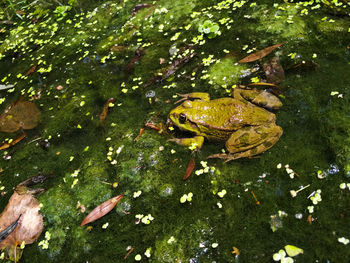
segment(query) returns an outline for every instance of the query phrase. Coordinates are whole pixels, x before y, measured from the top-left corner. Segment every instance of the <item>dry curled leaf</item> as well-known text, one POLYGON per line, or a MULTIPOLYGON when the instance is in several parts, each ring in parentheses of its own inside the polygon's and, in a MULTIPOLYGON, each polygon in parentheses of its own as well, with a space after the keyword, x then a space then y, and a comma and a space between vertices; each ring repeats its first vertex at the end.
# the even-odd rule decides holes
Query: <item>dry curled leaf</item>
POLYGON ((277 44, 258 51, 254 53, 247 56, 239 61, 237 62, 242 63, 252 62, 260 59, 266 56, 272 52, 272 51, 281 46, 285 44, 285 42, 282 43, 278 44, 277 44))

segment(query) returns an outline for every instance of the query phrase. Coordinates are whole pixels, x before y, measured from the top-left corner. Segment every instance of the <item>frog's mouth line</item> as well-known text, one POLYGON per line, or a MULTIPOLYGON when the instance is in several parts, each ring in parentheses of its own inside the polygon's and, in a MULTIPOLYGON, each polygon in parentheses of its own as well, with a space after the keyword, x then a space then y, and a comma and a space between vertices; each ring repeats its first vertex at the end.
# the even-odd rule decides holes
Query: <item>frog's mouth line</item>
POLYGON ((170 114, 167 120, 167 124, 166 122, 167 127, 176 127, 181 130, 186 132, 190 132, 188 129, 185 129, 181 127, 185 124, 188 126, 189 124, 192 130, 193 130, 192 132, 195 133, 199 128, 197 124, 187 119, 185 123, 182 124, 178 121, 179 119, 179 115, 172 114, 171 116, 170 114))
POLYGON ((169 132, 169 128, 171 127, 175 130, 172 132, 176 134, 181 132, 183 135, 183 133, 187 134, 191 134, 192 135, 197 133, 195 131, 199 129, 197 124, 194 123, 188 120, 187 120, 186 124, 192 126, 190 127, 194 130, 192 131, 188 130, 190 129, 185 129, 181 127, 182 125, 177 121, 179 117, 173 114, 168 117, 166 124, 166 128, 169 132))

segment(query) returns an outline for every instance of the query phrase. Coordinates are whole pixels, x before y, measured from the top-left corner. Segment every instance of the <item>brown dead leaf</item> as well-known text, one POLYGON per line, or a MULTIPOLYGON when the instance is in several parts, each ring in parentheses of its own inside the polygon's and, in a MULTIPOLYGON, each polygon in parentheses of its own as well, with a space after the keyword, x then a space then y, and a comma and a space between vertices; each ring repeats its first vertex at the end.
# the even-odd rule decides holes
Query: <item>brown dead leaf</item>
POLYGON ((36 68, 37 68, 38 64, 36 64, 32 66, 25 74, 25 76, 27 76, 35 72, 36 68))
POLYGON ((272 51, 281 46, 285 44, 285 42, 282 43, 278 44, 277 44, 258 51, 254 53, 247 56, 239 61, 237 62, 242 63, 252 62, 260 59, 266 56, 272 52, 272 51))
POLYGON ((115 99, 113 98, 109 98, 111 99, 108 99, 103 108, 103 110, 101 114, 99 116, 100 121, 100 125, 103 127, 104 126, 104 122, 108 114, 109 107, 110 103, 114 103, 115 101, 115 99))
MULTIPOLYGON (((184 65, 192 58, 197 54, 194 52, 188 52, 187 55, 175 60, 168 66, 162 69, 161 72, 157 72, 160 73, 162 73, 156 75, 147 82, 144 86, 145 87, 147 87, 151 85, 156 82, 164 80, 171 76, 173 74, 184 65)), ((192 51, 194 47, 190 47, 186 50, 192 51)), ((184 50, 181 52, 185 52, 185 50, 184 50)))
POLYGON ((43 222, 43 216, 39 213, 40 207, 40 203, 33 195, 36 191, 26 191, 27 187, 18 187, 11 197, 6 207, 0 216, 0 231, 8 231, 4 235, 0 243, 0 249, 7 249, 8 256, 13 260, 19 260, 21 253, 21 249, 17 247, 24 241, 26 245, 31 244, 39 237, 42 232, 44 227, 43 222))
POLYGON ((191 159, 188 164, 185 174, 183 178, 183 180, 187 180, 190 176, 192 173, 195 166, 195 163, 194 158, 191 158, 191 159))
POLYGON ((16 191, 11 197, 8 204, 3 212, 0 216, 0 225, 1 229, 5 228, 9 225, 21 215, 21 221, 18 226, 16 230, 10 234, 7 238, 0 243, 0 250, 7 246, 14 245, 18 241, 20 245, 24 240, 26 244, 30 244, 34 242, 40 235, 43 229, 43 217, 39 213, 40 207, 39 209, 40 202, 30 194, 18 194, 16 191))
POLYGON ((0 146, 0 150, 6 149, 11 147, 15 145, 26 137, 26 134, 24 133, 18 137, 9 143, 10 142, 6 142, 1 145, 0 146))
POLYGON ((135 16, 137 12, 141 10, 142 9, 146 8, 151 7, 151 4, 145 3, 141 3, 143 4, 137 4, 132 10, 131 17, 135 16))
POLYGON ((120 200, 122 199, 123 195, 124 194, 120 194, 120 195, 114 197, 106 201, 98 206, 89 213, 82 222, 81 225, 81 226, 85 226, 84 225, 94 221, 102 217, 111 211, 120 200))
POLYGON ((139 63, 139 62, 144 54, 145 54, 145 50, 142 48, 138 48, 140 49, 136 50, 135 55, 132 59, 128 64, 125 71, 127 75, 128 74, 129 74, 136 64, 139 63))
POLYGON ((9 133, 18 131, 20 128, 25 129, 31 129, 35 128, 38 124, 39 120, 41 114, 35 103, 32 102, 19 100, 13 104, 6 108, 6 110, 0 116, 0 132, 5 132, 9 133))

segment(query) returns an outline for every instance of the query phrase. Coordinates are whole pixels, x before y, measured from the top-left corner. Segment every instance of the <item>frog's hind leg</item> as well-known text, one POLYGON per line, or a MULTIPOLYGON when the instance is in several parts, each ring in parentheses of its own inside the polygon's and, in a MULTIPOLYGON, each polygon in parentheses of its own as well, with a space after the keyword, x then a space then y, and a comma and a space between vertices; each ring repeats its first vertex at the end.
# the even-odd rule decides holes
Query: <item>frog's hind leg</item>
POLYGON ((260 90, 253 88, 245 87, 242 87, 234 89, 234 97, 238 99, 243 98, 248 101, 256 105, 267 109, 274 110, 278 109, 282 107, 282 103, 279 99, 279 98, 269 92, 265 90, 260 90))
POLYGON ((270 124, 263 126, 252 126, 243 128, 233 133, 226 143, 226 147, 229 152, 228 154, 217 154, 211 155, 207 158, 218 158, 225 159, 225 162, 241 158, 247 157, 251 157, 262 153, 272 147, 279 139, 283 133, 282 128, 274 124, 270 124))

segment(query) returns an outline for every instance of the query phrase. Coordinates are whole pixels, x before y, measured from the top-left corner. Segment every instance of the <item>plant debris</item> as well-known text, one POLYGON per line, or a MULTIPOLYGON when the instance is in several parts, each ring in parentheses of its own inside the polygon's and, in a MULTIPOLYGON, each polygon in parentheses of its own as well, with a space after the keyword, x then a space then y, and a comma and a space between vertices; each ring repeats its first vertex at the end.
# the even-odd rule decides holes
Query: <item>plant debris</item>
POLYGON ((121 194, 106 201, 100 205, 98 206, 89 213, 82 222, 81 225, 82 226, 83 226, 96 220, 102 217, 111 211, 120 200, 122 199, 123 195, 124 194, 121 194))
POLYGON ((20 136, 13 140, 8 142, 4 142, 1 146, 0 144, 0 150, 3 150, 11 147, 15 145, 19 142, 23 140, 26 136, 25 132, 24 134, 23 132, 20 136))
POLYGON ((115 99, 114 98, 110 98, 105 104, 103 108, 103 110, 101 114, 99 116, 100 124, 103 128, 104 124, 104 122, 108 114, 108 111, 111 103, 112 105, 115 101, 115 99))
POLYGON ((190 176, 192 173, 195 166, 195 163, 194 158, 191 158, 188 164, 185 174, 183 178, 183 180, 187 180, 190 176))
POLYGON ((244 63, 253 62, 258 60, 266 56, 272 52, 272 51, 281 46, 285 44, 285 42, 279 44, 277 44, 258 51, 243 58, 244 59, 239 60, 239 63, 244 63))
POLYGON ((21 99, 7 107, 4 112, 0 116, 0 132, 12 133, 17 131, 20 129, 33 129, 38 125, 41 114, 35 103, 27 101, 23 101, 21 99))
POLYGON ((3 212, 0 214, 0 229, 7 229, 11 230, 1 242, 0 245, 0 249, 8 248, 7 252, 10 259, 16 261, 21 257, 21 250, 16 248, 24 242, 26 244, 32 244, 40 235, 44 228, 43 217, 39 212, 40 208, 40 203, 33 195, 43 192, 43 189, 30 189, 23 185, 18 185, 15 190, 3 212), (10 225, 13 228, 9 229, 10 225))

